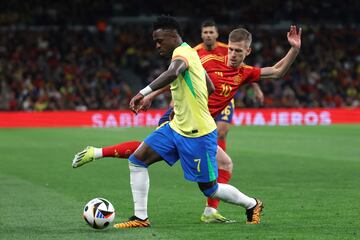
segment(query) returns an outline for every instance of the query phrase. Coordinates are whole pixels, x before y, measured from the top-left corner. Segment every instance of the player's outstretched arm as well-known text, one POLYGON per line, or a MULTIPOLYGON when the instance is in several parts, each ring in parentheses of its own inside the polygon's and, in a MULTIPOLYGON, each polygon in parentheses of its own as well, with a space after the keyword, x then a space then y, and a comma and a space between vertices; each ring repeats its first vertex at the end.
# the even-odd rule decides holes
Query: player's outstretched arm
POLYGON ((279 78, 285 75, 285 74, 288 70, 296 58, 300 50, 301 44, 301 35, 302 29, 297 30, 296 26, 291 26, 289 32, 287 33, 287 37, 289 44, 290 42, 291 47, 286 56, 276 63, 274 66, 261 68, 261 72, 260 77, 261 79, 268 78, 279 78))
POLYGON ((130 108, 133 112, 138 113, 141 108, 143 104, 143 98, 151 93, 168 85, 176 79, 178 75, 185 71, 187 69, 187 65, 186 64, 183 60, 179 59, 174 59, 176 60, 172 61, 168 69, 146 87, 140 91, 137 95, 132 98, 129 105, 130 108))

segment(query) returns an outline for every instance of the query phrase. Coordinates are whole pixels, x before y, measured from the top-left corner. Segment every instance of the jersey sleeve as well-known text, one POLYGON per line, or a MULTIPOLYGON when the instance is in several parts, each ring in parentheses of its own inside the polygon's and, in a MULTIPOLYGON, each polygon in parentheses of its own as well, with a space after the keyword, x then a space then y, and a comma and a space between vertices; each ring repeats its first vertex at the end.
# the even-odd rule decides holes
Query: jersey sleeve
POLYGON ((251 74, 249 76, 248 83, 251 83, 256 82, 260 80, 260 75, 261 71, 259 67, 252 67, 251 70, 251 74))
POLYGON ((180 46, 181 47, 177 47, 173 52, 172 59, 171 61, 180 60, 184 61, 186 65, 186 67, 189 67, 188 55, 186 50, 180 46))
POLYGON ((203 44, 201 43, 197 45, 196 45, 193 49, 197 51, 198 51, 203 48, 203 44))

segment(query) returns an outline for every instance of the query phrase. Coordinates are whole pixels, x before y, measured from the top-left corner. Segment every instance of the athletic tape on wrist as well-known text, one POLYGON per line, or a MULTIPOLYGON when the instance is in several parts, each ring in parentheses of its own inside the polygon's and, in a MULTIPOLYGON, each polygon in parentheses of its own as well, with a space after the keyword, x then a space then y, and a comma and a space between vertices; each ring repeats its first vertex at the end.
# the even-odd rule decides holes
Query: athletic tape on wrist
POLYGON ((141 90, 140 91, 140 92, 143 96, 147 96, 149 94, 153 91, 150 86, 147 86, 141 90))

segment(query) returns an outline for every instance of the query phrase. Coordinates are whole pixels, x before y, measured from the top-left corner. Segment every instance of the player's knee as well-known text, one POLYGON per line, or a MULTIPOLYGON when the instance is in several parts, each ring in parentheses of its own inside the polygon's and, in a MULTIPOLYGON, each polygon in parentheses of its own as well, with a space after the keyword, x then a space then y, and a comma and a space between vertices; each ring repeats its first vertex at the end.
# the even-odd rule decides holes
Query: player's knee
POLYGON ((228 172, 232 172, 233 168, 233 164, 230 158, 224 158, 226 159, 219 160, 218 163, 218 168, 221 169, 228 171, 228 172))
POLYGON ((230 157, 226 160, 226 161, 224 165, 224 168, 223 169, 229 172, 232 172, 233 168, 233 163, 230 157))
POLYGON ((218 188, 218 184, 217 181, 212 181, 214 182, 204 183, 198 183, 199 187, 202 192, 206 197, 210 197, 214 195, 218 188))
POLYGON ((133 154, 131 155, 130 155, 129 159, 128 157, 129 164, 137 166, 139 166, 147 168, 149 166, 146 163, 140 160, 133 154))
POLYGON ((232 173, 233 169, 233 165, 232 163, 229 163, 225 164, 220 165, 220 163, 218 167, 218 168, 226 171, 232 173))

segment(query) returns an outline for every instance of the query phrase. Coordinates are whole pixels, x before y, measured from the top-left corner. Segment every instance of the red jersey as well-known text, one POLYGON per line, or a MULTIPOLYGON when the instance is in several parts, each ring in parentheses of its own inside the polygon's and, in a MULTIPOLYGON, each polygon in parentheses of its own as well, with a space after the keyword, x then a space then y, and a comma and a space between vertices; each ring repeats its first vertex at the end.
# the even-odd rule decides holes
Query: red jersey
POLYGON ((215 92, 210 95, 208 101, 208 105, 211 115, 214 117, 222 111, 229 103, 233 98, 236 93, 240 87, 245 84, 255 82, 260 79, 260 68, 246 65, 244 64, 237 68, 227 66, 227 56, 220 56, 210 55, 207 57, 202 59, 202 64, 204 68, 205 68, 215 87, 215 92))
POLYGON ((228 46, 224 43, 220 42, 216 42, 216 45, 214 49, 209 51, 210 50, 207 50, 203 42, 199 44, 195 47, 194 48, 197 52, 200 58, 200 60, 202 60, 206 57, 212 55, 222 56, 226 56, 228 53, 228 46))

